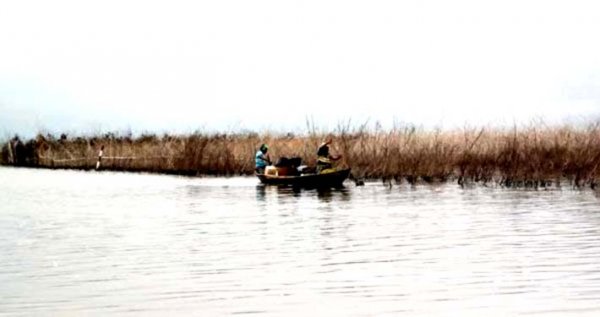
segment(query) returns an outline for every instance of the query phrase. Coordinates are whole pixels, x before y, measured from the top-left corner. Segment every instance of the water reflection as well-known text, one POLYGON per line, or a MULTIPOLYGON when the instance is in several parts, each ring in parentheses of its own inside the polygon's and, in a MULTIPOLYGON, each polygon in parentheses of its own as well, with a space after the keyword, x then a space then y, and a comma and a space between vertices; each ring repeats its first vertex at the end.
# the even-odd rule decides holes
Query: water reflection
POLYGON ((259 202, 265 202, 266 200, 266 186, 261 184, 257 185, 256 186, 256 200, 259 202))
POLYGON ((339 201, 348 202, 351 200, 351 191, 344 187, 339 188, 329 188, 317 189, 317 196, 321 201, 326 202, 330 202, 339 197, 339 201))
POLYGON ((278 199, 278 202, 289 198, 316 197, 321 201, 327 203, 331 202, 335 200, 346 202, 351 201, 351 191, 347 187, 333 188, 307 189, 289 186, 277 186, 260 184, 255 186, 256 192, 256 198, 257 202, 266 202, 270 195, 276 195, 278 199))

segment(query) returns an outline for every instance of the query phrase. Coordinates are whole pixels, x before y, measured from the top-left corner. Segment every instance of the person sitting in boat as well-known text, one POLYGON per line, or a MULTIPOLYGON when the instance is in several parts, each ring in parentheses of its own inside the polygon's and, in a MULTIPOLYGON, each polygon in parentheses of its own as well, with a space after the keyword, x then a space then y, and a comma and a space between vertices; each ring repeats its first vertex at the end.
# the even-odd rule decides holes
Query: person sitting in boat
POLYGON ((335 156, 330 155, 329 150, 329 146, 332 142, 332 138, 329 138, 319 146, 317 153, 317 166, 316 170, 318 174, 332 172, 336 170, 333 167, 333 162, 339 160, 341 157, 341 155, 335 156))
POLYGON ((266 144, 262 144, 259 149, 256 153, 255 158, 255 170, 257 174, 264 174, 266 166, 271 165, 272 163, 268 154, 267 155, 268 150, 268 146, 266 144))

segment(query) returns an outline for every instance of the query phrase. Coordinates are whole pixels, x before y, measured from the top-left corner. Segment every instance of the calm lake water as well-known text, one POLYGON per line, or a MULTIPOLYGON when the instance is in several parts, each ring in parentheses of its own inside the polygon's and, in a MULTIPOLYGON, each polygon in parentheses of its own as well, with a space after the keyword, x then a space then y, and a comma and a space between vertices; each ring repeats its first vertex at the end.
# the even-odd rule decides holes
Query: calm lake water
POLYGON ((0 168, 0 315, 185 315, 208 316, 237 315, 264 316, 509 316, 600 315, 600 198, 591 190, 560 189, 535 191, 479 187, 462 189, 456 185, 383 187, 380 183, 325 192, 305 191, 259 186, 256 178, 188 178, 156 175, 0 168))

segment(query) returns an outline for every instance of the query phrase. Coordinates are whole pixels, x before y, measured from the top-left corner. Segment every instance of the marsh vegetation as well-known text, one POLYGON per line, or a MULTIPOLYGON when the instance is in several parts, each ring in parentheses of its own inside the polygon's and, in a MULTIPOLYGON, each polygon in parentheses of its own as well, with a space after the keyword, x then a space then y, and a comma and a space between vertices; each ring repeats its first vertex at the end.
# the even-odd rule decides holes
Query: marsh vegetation
POLYGON ((332 151, 343 156, 340 165, 351 167, 355 179, 379 179, 391 185, 398 182, 434 182, 455 181, 461 184, 473 182, 506 186, 523 186, 542 187, 564 181, 577 186, 596 186, 600 161, 600 122, 583 126, 548 126, 541 124, 503 128, 466 128, 455 130, 429 130, 408 125, 398 125, 388 130, 377 126, 341 124, 332 132, 324 132, 314 128, 301 135, 270 133, 206 133, 198 132, 187 135, 166 135, 144 134, 136 137, 111 133, 87 137, 79 136, 40 134, 29 140, 22 140, 15 136, 3 145, 0 160, 3 165, 10 165, 53 168, 94 169, 100 147, 105 146, 101 169, 109 170, 138 171, 187 175, 251 175, 254 171, 253 154, 261 143, 269 144, 271 158, 298 156, 309 166, 315 164, 317 148, 322 140, 328 137, 333 139, 332 151))

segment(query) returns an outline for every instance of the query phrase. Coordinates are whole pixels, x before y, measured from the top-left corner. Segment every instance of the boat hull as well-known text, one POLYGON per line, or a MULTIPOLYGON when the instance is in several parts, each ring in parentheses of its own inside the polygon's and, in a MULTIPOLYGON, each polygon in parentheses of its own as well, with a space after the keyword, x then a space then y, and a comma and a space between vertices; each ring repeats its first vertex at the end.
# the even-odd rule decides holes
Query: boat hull
POLYGON ((310 174, 298 176, 280 176, 257 174, 257 176, 263 184, 272 185, 292 186, 306 188, 322 188, 341 187, 343 183, 348 177, 350 173, 350 169, 345 169, 334 172, 322 174, 310 174))

